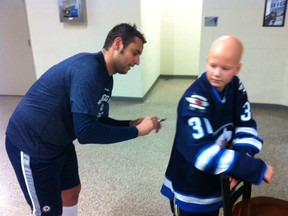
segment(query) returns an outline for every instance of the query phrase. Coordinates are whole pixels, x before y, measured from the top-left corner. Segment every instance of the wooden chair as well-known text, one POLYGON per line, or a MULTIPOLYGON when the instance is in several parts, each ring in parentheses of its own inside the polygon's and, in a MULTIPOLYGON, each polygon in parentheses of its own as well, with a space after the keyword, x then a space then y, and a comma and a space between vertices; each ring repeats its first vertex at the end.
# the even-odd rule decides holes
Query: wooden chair
POLYGON ((277 198, 261 196, 257 197, 251 197, 251 184, 244 182, 240 182, 231 192, 230 187, 229 176, 225 174, 221 174, 220 177, 222 193, 223 201, 223 210, 224 216, 288 216, 288 201, 282 200, 277 198), (239 202, 236 201, 239 200, 239 202))

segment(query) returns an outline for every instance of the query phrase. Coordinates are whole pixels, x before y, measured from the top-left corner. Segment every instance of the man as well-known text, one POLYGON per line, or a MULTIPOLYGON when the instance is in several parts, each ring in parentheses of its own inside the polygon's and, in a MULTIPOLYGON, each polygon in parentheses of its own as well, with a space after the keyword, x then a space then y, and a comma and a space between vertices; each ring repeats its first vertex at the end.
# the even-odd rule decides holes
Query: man
POLYGON ((253 158, 255 154, 261 150, 263 141, 258 137, 256 123, 253 119, 246 91, 243 85, 237 76, 240 70, 241 66, 240 62, 243 49, 242 43, 235 36, 224 36, 215 40, 210 49, 206 63, 206 72, 201 75, 186 91, 180 100, 178 107, 178 113, 176 133, 170 159, 165 176, 166 178, 161 190, 162 194, 170 200, 171 209, 174 215, 181 216, 218 216, 222 203, 219 174, 223 173, 227 173, 231 175, 231 187, 240 179, 256 184, 260 184, 263 180, 271 184, 273 173, 273 168, 260 159, 253 158), (233 149, 227 149, 233 142, 233 149))
POLYGON ((17 176, 20 185, 26 199, 31 208, 34 215, 62 215, 63 206, 63 215, 76 216, 78 209, 77 203, 81 187, 78 171, 77 158, 73 142, 76 138, 81 143, 101 143, 106 144, 124 141, 149 134, 154 129, 157 133, 161 126, 156 116, 150 116, 132 121, 120 121, 108 117, 109 109, 109 103, 113 86, 113 74, 126 74, 135 65, 139 65, 144 45, 146 41, 142 33, 137 30, 136 26, 123 23, 114 27, 108 34, 102 50, 96 54, 80 53, 65 60, 54 66, 44 73, 32 86, 20 102, 11 117, 6 132, 6 150, 17 176))

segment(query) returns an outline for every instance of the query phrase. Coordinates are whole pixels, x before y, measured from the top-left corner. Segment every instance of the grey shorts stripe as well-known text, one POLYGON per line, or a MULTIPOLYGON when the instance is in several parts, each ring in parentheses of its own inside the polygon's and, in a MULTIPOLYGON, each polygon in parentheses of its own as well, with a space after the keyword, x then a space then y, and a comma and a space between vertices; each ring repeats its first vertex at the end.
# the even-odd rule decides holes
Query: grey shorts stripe
POLYGON ((26 154, 21 151, 20 158, 21 156, 21 165, 23 174, 25 181, 26 186, 32 203, 33 209, 33 215, 41 215, 41 209, 38 198, 36 192, 33 178, 32 173, 32 171, 30 167, 30 156, 26 154))

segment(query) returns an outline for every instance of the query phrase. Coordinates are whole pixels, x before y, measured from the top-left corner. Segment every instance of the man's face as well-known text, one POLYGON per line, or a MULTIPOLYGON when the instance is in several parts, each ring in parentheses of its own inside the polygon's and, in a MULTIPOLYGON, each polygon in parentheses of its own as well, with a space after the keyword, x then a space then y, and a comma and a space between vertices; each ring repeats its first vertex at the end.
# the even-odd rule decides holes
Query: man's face
POLYGON ((240 70, 241 64, 237 63, 231 56, 226 56, 225 54, 221 55, 217 54, 212 54, 208 56, 206 64, 207 78, 210 84, 214 87, 220 92, 222 92, 226 85, 232 80, 234 76, 238 74, 239 70, 240 70))
POLYGON ((139 65, 140 63, 140 55, 142 54, 143 48, 143 44, 142 40, 137 37, 135 37, 134 42, 129 44, 125 49, 121 48, 115 59, 115 64, 114 64, 116 71, 116 73, 123 74, 127 74, 130 69, 135 65, 139 65))

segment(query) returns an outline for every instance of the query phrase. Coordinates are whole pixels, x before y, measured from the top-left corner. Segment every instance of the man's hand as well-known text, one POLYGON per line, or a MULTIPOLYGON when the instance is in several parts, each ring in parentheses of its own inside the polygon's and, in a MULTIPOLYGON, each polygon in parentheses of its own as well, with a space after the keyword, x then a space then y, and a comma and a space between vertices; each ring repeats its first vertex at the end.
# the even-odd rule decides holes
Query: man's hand
POLYGON ((140 124, 143 120, 145 118, 139 118, 130 122, 130 126, 135 126, 135 127, 140 124))
POLYGON ((135 125, 136 123, 136 127, 138 130, 138 136, 143 136, 148 134, 153 130, 155 130, 157 133, 161 127, 161 125, 159 121, 158 123, 158 118, 155 116, 148 116, 143 119, 137 119, 129 123, 135 125))

